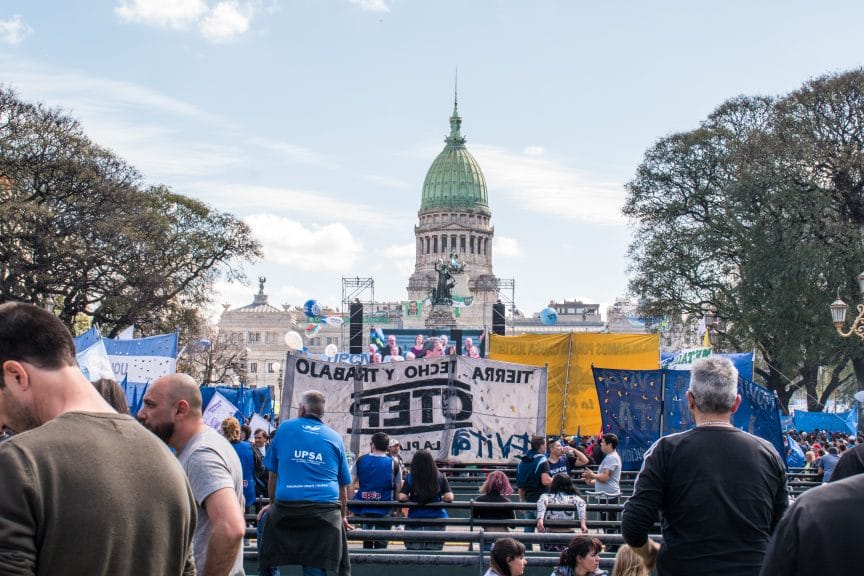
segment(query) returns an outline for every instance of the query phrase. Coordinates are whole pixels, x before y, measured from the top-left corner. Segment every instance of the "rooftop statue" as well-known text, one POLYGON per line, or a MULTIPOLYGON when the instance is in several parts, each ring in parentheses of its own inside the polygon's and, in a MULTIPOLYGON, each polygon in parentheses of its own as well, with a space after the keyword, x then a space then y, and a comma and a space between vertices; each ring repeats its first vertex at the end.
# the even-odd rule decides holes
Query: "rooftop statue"
POLYGON ((431 290, 431 301, 433 305, 444 305, 448 306, 452 305, 452 290, 456 283, 455 275, 463 273, 465 269, 465 263, 460 260, 458 255, 455 250, 450 253, 449 260, 440 257, 434 266, 438 276, 437 286, 431 290))

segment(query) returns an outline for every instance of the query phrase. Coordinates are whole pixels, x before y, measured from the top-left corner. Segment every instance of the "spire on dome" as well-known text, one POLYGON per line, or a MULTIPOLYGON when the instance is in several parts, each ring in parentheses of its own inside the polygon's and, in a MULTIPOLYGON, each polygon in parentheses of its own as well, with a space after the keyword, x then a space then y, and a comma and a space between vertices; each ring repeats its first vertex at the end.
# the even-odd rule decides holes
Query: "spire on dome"
POLYGON ((461 126, 461 118, 458 112, 458 69, 457 67, 454 85, 454 108, 452 116, 450 118, 451 131, 449 135, 444 141, 449 145, 463 145, 466 140, 461 134, 460 130, 461 126))

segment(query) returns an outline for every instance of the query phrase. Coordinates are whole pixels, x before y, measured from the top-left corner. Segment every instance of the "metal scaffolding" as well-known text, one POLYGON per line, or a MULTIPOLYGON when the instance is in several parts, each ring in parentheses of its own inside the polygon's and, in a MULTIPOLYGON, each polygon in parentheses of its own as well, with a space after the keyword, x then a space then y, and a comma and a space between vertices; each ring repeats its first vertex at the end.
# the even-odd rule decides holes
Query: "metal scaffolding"
MULTIPOLYGON (((516 307, 515 302, 515 279, 512 278, 508 279, 498 278, 499 299, 506 307, 510 309, 510 333, 513 334, 513 322, 515 318, 516 307)), ((507 320, 505 316, 505 328, 507 324, 507 320)))
POLYGON ((342 311, 347 321, 343 322, 340 335, 343 346, 346 341, 345 335, 345 331, 350 329, 350 319, 349 312, 351 303, 358 302, 364 305, 364 311, 375 302, 374 291, 374 279, 371 277, 342 277, 342 311))

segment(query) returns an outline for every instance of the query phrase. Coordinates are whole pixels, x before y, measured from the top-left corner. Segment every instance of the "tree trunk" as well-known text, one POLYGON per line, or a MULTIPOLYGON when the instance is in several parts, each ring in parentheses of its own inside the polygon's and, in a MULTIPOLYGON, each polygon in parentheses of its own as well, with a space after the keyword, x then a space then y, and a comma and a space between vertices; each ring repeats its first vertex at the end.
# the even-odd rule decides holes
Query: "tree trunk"
POLYGON ((818 373, 819 367, 806 363, 798 370, 802 380, 803 386, 806 392, 807 411, 811 412, 823 412, 824 406, 819 400, 817 393, 818 373))

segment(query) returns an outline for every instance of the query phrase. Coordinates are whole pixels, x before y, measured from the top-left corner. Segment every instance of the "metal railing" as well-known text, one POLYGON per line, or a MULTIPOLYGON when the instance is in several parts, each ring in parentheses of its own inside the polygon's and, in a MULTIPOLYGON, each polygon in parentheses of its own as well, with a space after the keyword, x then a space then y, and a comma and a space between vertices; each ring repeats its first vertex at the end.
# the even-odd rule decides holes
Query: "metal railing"
MULTIPOLYGON (((464 543, 468 545, 468 551, 456 550, 411 550, 406 552, 381 549, 376 551, 370 550, 349 549, 350 561, 357 564, 460 566, 477 568, 478 575, 482 576, 488 566, 488 551, 484 551, 484 545, 505 537, 513 538, 527 544, 567 544, 577 534, 571 533, 531 533, 487 532, 481 528, 476 531, 353 530, 347 533, 349 541, 370 540, 379 540, 409 542, 439 542, 443 544, 464 543)), ((527 551, 526 555, 530 565, 554 567, 559 563, 559 552, 527 551)), ((592 534, 588 536, 599 538, 607 546, 619 546, 625 542, 620 534, 592 534)), ((601 568, 610 569, 614 563, 614 555, 604 552, 601 556, 601 568)), ((244 553, 244 558, 249 561, 257 560, 257 550, 247 549, 244 553)), ((653 533, 652 538, 660 543, 663 537, 653 533)))

